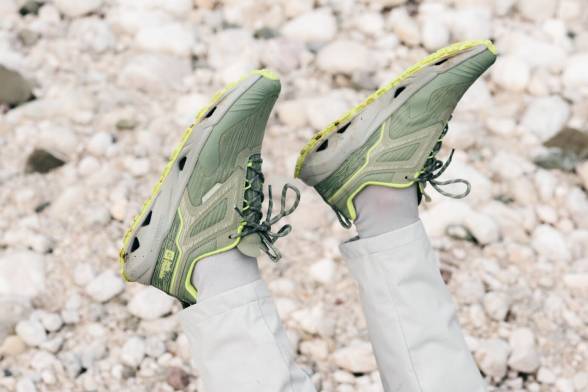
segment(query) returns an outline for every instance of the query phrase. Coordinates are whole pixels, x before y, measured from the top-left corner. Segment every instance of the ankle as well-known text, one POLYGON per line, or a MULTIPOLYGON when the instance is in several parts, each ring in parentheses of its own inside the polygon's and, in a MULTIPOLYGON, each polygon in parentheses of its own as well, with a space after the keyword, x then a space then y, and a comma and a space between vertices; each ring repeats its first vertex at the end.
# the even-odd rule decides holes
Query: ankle
POLYGON ((261 278, 256 258, 246 256, 237 249, 231 249, 231 250, 205 258, 197 263, 191 278, 191 282, 198 291, 198 301, 202 300, 253 282, 261 278))
POLYGON ((357 213, 357 217, 355 224, 357 230, 360 238, 372 237, 407 226, 419 220, 416 185, 412 185, 411 187, 404 189, 389 188, 380 186, 369 186, 360 193, 355 199, 355 206, 357 213))

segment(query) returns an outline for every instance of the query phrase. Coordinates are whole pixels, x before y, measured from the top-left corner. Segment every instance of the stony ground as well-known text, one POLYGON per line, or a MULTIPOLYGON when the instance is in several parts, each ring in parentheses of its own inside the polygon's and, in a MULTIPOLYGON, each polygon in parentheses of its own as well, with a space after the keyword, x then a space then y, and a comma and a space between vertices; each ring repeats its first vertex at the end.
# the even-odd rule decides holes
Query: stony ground
MULTIPOLYGON (((266 135, 264 167, 270 182, 278 185, 290 179, 297 153, 309 136, 422 56, 455 40, 493 38, 501 55, 492 70, 471 88, 455 112, 442 156, 452 147, 458 150, 448 174, 463 176, 473 183, 473 195, 464 201, 447 200, 431 192, 434 200, 423 207, 422 217, 440 255, 442 271, 459 306, 459 316, 475 358, 494 391, 588 391, 588 97, 588 5, 585 0, 450 0, 428 1, 382 0, 234 0, 230 1, 200 0, 0 0, 0 371, 0 391, 199 391, 198 371, 190 366, 189 347, 175 317, 180 304, 152 289, 123 284, 117 274, 117 253, 124 230, 148 193, 183 130, 211 93, 251 68, 270 67, 282 75, 283 90, 266 135)), ((299 183, 303 202, 290 220, 296 228, 280 245, 287 257, 275 266, 265 258, 260 260, 301 361, 321 391, 381 391, 356 291, 336 245, 350 236, 313 191, 299 183)))

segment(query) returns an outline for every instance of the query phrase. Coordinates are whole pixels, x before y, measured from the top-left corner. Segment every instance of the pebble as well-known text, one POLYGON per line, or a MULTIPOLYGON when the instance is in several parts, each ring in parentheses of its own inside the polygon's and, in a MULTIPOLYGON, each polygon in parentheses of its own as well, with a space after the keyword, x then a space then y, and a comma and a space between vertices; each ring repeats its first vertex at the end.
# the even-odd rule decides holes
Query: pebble
POLYGON ((333 361, 341 369, 346 370, 352 373, 368 373, 376 370, 377 367, 375 359, 373 355, 371 344, 366 342, 355 342, 349 346, 336 350, 333 354, 333 361))
POLYGON ((538 137, 541 142, 545 141, 554 136, 563 128, 570 115, 570 110, 569 106, 563 99, 557 96, 542 97, 534 98, 529 104, 521 119, 521 124, 526 130, 530 131, 538 137))
POLYGON ((430 51, 435 51, 448 45, 450 40, 450 33, 449 29, 444 22, 433 16, 426 17, 421 26, 421 32, 422 42, 425 48, 430 51))
POLYGON ((186 390, 186 389, 190 383, 190 375, 185 371, 181 368, 176 366, 171 366, 167 371, 166 381, 168 385, 169 385, 175 390, 186 390))
POLYGON ((481 370, 488 376, 498 381, 505 377, 507 370, 507 361, 510 350, 508 343, 500 339, 489 339, 481 342, 475 353, 475 358, 481 370))
POLYGON ((399 8, 392 9, 388 18, 388 25, 392 26, 394 32, 402 42, 410 46, 418 46, 421 40, 419 26, 408 14, 405 8, 399 8))
POLYGON ((300 352, 305 355, 309 356, 311 358, 316 361, 325 360, 329 354, 329 350, 327 342, 323 340, 319 339, 315 339, 308 341, 303 341, 300 345, 300 352))
POLYGON ((571 260, 571 255, 564 238, 561 233, 551 226, 549 225, 540 225, 534 229, 532 237, 531 244, 534 250, 540 255, 552 261, 559 262, 567 262, 571 260))
POLYGON ((120 277, 111 271, 104 271, 88 284, 85 289, 86 293, 95 301, 100 302, 106 302, 118 295, 124 290, 124 283, 120 277))
POLYGON ((70 0, 55 0, 54 3, 60 12, 66 16, 73 18, 88 14, 97 11, 101 6, 103 2, 102 0, 86 0, 82 1, 70 0))
POLYGON ((9 251, 0 254, 0 295, 13 296, 17 296, 27 298, 33 298, 44 292, 45 287, 45 261, 43 255, 28 251, 9 251))
POLYGON ((149 320, 153 320, 162 317, 171 312, 174 303, 174 299, 156 288, 149 286, 150 287, 143 288, 134 295, 128 304, 128 309, 131 314, 142 319, 149 320))
POLYGON ((323 259, 311 265, 309 269, 309 273, 312 279, 319 283, 327 285, 333 282, 335 276, 336 270, 336 263, 331 259, 323 259))
POLYGON ((581 53, 570 57, 564 69, 563 76, 563 83, 570 89, 579 89, 585 97, 588 95, 588 77, 585 70, 588 69, 588 53, 581 53))
POLYGON ((18 382, 16 384, 16 392, 36 392, 37 390, 36 386, 35 385, 31 379, 27 378, 20 378, 18 382))
POLYGON ((556 380, 557 380, 556 376, 552 371, 547 368, 543 367, 540 367, 537 372, 537 379, 540 383, 550 385, 555 384, 556 380))
POLYGON ((327 45, 321 49, 317 57, 317 66, 323 71, 331 73, 343 73, 350 74, 354 72, 364 70, 368 68, 372 57, 365 46, 353 41, 345 40, 337 40, 327 45), (348 55, 353 52, 352 56, 348 55))
POLYGON ((33 347, 38 346, 43 343, 47 340, 47 334, 43 326, 39 321, 33 320, 23 320, 17 324, 15 329, 17 334, 22 340, 26 345, 33 347))
POLYGON ((151 93, 161 93, 171 89, 180 90, 183 85, 184 78, 190 74, 191 70, 190 60, 186 59, 164 54, 159 54, 148 53, 132 56, 130 60, 122 69, 119 75, 120 82, 128 87, 151 93))
POLYGON ((550 18, 554 15, 558 5, 558 0, 517 0, 517 8, 521 15, 526 18, 532 21, 538 22, 546 20, 550 18))
POLYGON ((167 25, 155 26, 150 26, 139 30, 135 37, 135 40, 138 47, 144 50, 160 52, 173 54, 179 56, 190 56, 193 47, 196 43, 195 36, 190 26, 177 23, 172 23, 167 25))
POLYGON ((332 40, 337 32, 337 22, 334 16, 330 10, 325 8, 320 8, 301 15, 287 22, 281 30, 284 35, 289 38, 305 42, 311 44, 321 44, 332 40))
POLYGON ((464 223, 468 230, 480 244, 485 245, 499 241, 500 237, 500 232, 499 227, 492 217, 479 213, 473 212, 466 216, 464 223))
POLYGON ((0 83, 3 87, 0 91, 0 104, 18 105, 28 101, 32 96, 32 84, 24 78, 18 71, 10 69, 1 64, 0 65, 0 83))
POLYGON ((500 56, 492 67, 491 72, 492 80, 505 90, 517 92, 521 92, 525 90, 530 80, 530 67, 526 62, 512 55, 507 55, 505 56, 500 56))
POLYGON ((499 321, 503 321, 508 313, 510 305, 509 297, 505 294, 500 292, 489 292, 484 296, 483 303, 487 314, 493 319, 499 321))
POLYGON ((129 338, 123 346, 121 350, 121 361, 126 365, 132 368, 136 368, 140 365, 142 361, 145 356, 145 342, 143 338, 138 337, 134 336, 129 338))
POLYGON ((525 373, 533 373, 539 368, 540 362, 540 358, 535 346, 535 337, 533 332, 527 328, 520 328, 513 331, 510 336, 509 341, 511 352, 508 362, 509 367, 517 371, 525 373))
POLYGON ((5 338, 0 348, 0 355, 7 356, 16 356, 22 353, 26 350, 26 346, 22 338, 17 335, 10 335, 5 338))

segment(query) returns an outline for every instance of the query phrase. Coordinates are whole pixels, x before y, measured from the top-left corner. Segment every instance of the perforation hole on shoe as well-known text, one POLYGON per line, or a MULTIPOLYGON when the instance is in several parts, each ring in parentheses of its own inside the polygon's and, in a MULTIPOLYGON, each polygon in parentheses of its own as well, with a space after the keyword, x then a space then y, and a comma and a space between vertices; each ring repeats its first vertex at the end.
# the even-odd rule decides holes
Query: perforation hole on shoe
POLYGON ((436 66, 438 66, 446 62, 447 60, 448 62, 448 58, 444 58, 446 59, 443 59, 439 61, 434 64, 436 66))
POLYGON ((187 158, 186 155, 178 160, 178 166, 180 171, 183 171, 187 158))
POLYGON ((347 129, 350 125, 350 123, 348 123, 342 127, 338 130, 337 131, 338 134, 343 134, 347 129))
POLYGON ((398 97, 406 88, 405 86, 402 86, 397 89, 396 90, 394 94, 394 98, 398 97))
POLYGON ((328 145, 328 139, 324 141, 317 149, 317 151, 322 151, 326 149, 327 149, 328 145))
POLYGON ((133 242, 131 248, 131 253, 137 250, 140 246, 139 240, 136 236, 133 240, 133 242))
POLYGON ((145 226, 148 226, 150 222, 152 214, 152 211, 149 211, 149 212, 145 218, 142 224, 143 228, 145 226))
POLYGON ((216 106, 215 106, 211 108, 205 116, 205 118, 207 118, 211 117, 214 112, 215 112, 216 108, 216 106))

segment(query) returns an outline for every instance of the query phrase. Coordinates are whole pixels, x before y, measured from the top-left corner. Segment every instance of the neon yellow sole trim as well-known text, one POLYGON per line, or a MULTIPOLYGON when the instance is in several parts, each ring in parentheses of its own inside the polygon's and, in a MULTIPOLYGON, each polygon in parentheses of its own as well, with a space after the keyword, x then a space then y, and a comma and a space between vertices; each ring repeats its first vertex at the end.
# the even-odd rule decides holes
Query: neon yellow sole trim
POLYGON ((321 142, 323 138, 331 134, 338 129, 339 126, 347 123, 366 107, 400 83, 424 68, 436 62, 445 57, 454 55, 477 46, 483 45, 487 47, 492 53, 496 54, 496 49, 490 40, 471 40, 469 41, 459 42, 441 49, 434 53, 426 57, 406 70, 395 79, 377 90, 369 96, 362 102, 353 108, 338 119, 330 124, 324 129, 313 136, 311 140, 304 146, 300 153, 296 163, 294 177, 299 178, 305 159, 315 146, 321 142))
POLYGON ((139 213, 134 217, 130 226, 124 235, 122 247, 119 253, 120 274, 127 283, 129 280, 124 271, 126 251, 129 245, 132 235, 145 217, 152 202, 158 194, 162 185, 179 156, 184 146, 190 137, 195 126, 200 122, 207 112, 223 98, 228 92, 234 88, 241 82, 251 76, 258 75, 273 80, 278 80, 277 74, 269 70, 262 69, 260 70, 254 70, 240 78, 240 79, 227 85, 222 89, 215 93, 208 104, 198 112, 194 121, 184 132, 179 143, 174 150, 159 179, 152 190, 151 194, 144 203, 139 213))

